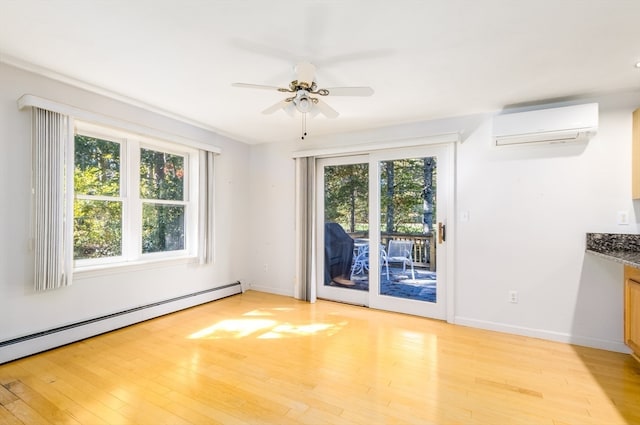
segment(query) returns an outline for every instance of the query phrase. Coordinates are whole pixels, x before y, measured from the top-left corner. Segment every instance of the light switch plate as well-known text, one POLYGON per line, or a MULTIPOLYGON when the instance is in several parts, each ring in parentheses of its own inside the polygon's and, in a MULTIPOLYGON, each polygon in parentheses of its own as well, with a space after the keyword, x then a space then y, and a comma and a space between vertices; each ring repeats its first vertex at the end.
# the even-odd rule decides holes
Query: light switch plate
POLYGON ((629 223, 629 215, 628 211, 624 210, 625 211, 618 211, 617 214, 617 224, 620 225, 628 225, 629 223))

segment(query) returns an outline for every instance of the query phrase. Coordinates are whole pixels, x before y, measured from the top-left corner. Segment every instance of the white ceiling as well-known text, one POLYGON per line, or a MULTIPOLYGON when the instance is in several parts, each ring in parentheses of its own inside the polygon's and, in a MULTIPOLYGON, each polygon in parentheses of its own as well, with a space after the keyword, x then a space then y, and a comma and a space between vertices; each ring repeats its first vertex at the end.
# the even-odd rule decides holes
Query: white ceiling
POLYGON ((341 114, 332 120, 320 116, 308 120, 309 137, 501 109, 510 105, 640 88, 640 69, 634 66, 640 59, 640 0, 269 0, 0 0, 0 60, 16 64, 31 64, 197 122, 243 142, 258 143, 299 139, 302 117, 292 118, 282 111, 264 116, 261 111, 286 97, 284 93, 230 87, 233 82, 286 86, 293 78, 293 66, 304 59, 316 64, 318 86, 372 86, 376 93, 371 97, 328 97, 323 99, 341 114))

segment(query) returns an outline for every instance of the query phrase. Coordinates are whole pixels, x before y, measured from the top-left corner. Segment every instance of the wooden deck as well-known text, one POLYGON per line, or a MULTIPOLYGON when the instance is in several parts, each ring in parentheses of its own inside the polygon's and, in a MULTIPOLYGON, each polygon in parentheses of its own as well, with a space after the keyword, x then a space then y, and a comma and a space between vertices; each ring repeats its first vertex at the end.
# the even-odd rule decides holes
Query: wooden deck
POLYGON ((353 424, 560 424, 640 424, 640 366, 628 355, 451 325, 443 322, 324 301, 311 304, 285 297, 251 291, 153 320, 0 366, 0 424, 45 424, 353 424))
MULTIPOLYGON (((432 233, 419 234, 407 233, 392 233, 382 232, 380 240, 381 244, 386 247, 390 240, 405 240, 413 242, 412 255, 412 259, 415 265, 421 267, 425 267, 431 271, 435 271, 436 258, 435 241, 435 235, 432 233)), ((365 239, 369 237, 368 232, 354 232, 348 234, 355 239, 365 239)))

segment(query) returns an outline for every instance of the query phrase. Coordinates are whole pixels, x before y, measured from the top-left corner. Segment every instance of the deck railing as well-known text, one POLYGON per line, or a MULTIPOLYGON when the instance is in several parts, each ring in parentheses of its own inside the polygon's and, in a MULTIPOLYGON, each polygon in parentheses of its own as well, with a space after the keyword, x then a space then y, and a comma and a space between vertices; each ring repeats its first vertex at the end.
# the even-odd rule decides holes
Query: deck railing
MULTIPOLYGON (((413 246, 412 259, 414 263, 414 266, 425 267, 432 271, 435 270, 436 258, 434 240, 434 233, 421 234, 399 233, 389 233, 383 232, 381 235, 381 244, 387 248, 389 240, 400 240, 413 241, 413 246)), ((368 238, 368 232, 355 232, 349 234, 353 239, 364 238, 368 238)))

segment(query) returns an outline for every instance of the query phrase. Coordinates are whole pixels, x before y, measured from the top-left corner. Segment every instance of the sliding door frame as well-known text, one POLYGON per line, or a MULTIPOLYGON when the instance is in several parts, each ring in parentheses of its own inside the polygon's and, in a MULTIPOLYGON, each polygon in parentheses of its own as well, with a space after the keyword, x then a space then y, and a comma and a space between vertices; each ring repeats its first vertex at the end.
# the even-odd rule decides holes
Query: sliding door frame
MULTIPOLYGON (((449 165, 450 183, 447 195, 450 203, 447 221, 447 240, 454 243, 447 243, 446 267, 447 277, 446 289, 447 293, 446 320, 450 323, 455 323, 455 251, 454 247, 456 239, 455 219, 457 208, 455 195, 456 191, 455 169, 457 145, 461 140, 459 133, 444 133, 435 135, 399 140, 391 140, 360 144, 352 144, 348 146, 338 146, 303 150, 292 153, 293 159, 301 159, 306 158, 310 160, 309 166, 315 169, 315 164, 319 158, 324 158, 371 153, 380 150, 396 148, 443 144, 447 145, 450 152, 449 158, 450 166, 449 165)), ((305 291, 298 288, 299 292, 306 293, 310 302, 316 302, 316 283, 314 278, 306 279, 303 275, 298 275, 298 284, 307 286, 305 291)), ((311 275, 315 278, 317 274, 316 253, 314 248, 306 252, 306 258, 300 258, 312 271, 311 275)), ((311 232, 313 241, 312 247, 317 248, 317 226, 313 225, 311 232)), ((297 222, 296 238, 305 233, 301 227, 305 223, 297 222)), ((306 207, 303 205, 297 205, 297 208, 306 207)), ((315 206, 312 211, 315 213, 315 206)), ((308 220, 312 222, 316 220, 308 220)))

